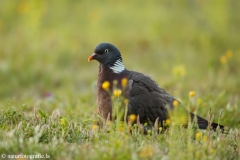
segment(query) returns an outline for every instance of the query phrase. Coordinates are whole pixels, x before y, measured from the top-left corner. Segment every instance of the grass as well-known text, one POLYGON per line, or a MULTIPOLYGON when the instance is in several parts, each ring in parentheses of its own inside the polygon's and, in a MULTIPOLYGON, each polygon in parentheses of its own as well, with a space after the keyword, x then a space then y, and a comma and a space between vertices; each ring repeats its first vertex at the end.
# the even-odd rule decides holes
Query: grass
POLYGON ((105 1, 95 1, 90 3, 86 1, 34 1, 22 0, 20 1, 0 1, 0 8, 0 120, 0 154, 13 155, 23 154, 28 155, 50 155, 52 159, 239 159, 240 153, 240 128, 239 94, 240 82, 238 78, 240 74, 239 65, 240 60, 239 39, 240 30, 239 13, 239 4, 238 0, 226 1, 185 1, 171 2, 166 0, 149 2, 139 1, 123 1, 119 2, 105 1), (208 118, 209 108, 214 115, 214 121, 218 122, 218 116, 223 109, 223 113, 220 122, 229 129, 228 135, 217 132, 181 128, 177 125, 172 125, 164 134, 155 134, 143 135, 136 125, 131 134, 124 124, 120 129, 115 122, 104 129, 96 126, 97 113, 95 85, 96 85, 98 63, 94 62, 88 63, 87 59, 92 53, 95 46, 101 42, 110 42, 116 45, 121 51, 126 68, 148 74, 162 87, 169 93, 181 101, 187 107, 189 103, 189 91, 195 91, 196 95, 190 99, 192 104, 191 108, 203 117, 208 118))

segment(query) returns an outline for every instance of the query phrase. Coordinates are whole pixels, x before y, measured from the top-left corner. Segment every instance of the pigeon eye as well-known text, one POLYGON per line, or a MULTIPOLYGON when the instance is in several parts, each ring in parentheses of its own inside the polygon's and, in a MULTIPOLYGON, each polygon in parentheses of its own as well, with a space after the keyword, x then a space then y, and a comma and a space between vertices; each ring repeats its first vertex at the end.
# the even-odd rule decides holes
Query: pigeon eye
POLYGON ((105 53, 108 53, 108 49, 105 49, 105 53))

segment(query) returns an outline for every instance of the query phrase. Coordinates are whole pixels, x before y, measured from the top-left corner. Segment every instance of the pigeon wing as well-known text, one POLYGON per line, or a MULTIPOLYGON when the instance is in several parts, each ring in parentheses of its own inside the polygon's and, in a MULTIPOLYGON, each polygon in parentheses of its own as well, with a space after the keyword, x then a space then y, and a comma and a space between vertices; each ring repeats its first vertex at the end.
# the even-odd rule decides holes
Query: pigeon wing
POLYGON ((157 118, 159 118, 159 122, 160 121, 166 120, 168 117, 168 111, 167 106, 171 107, 169 108, 173 108, 172 104, 175 99, 170 95, 155 82, 152 78, 141 73, 130 71, 129 72, 128 92, 129 104, 129 114, 135 114, 140 116, 140 121, 141 123, 150 122, 154 123, 157 118))

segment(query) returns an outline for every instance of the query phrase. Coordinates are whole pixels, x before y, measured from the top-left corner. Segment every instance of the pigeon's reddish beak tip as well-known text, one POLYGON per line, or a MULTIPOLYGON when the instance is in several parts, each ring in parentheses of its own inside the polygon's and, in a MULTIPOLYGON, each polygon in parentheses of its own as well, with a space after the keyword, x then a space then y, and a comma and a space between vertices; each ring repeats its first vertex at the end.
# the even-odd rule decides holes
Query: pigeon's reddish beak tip
POLYGON ((88 58, 88 62, 93 61, 91 60, 95 59, 96 53, 94 53, 88 58))
POLYGON ((93 56, 92 55, 88 58, 88 62, 91 62, 89 61, 93 60, 93 56))

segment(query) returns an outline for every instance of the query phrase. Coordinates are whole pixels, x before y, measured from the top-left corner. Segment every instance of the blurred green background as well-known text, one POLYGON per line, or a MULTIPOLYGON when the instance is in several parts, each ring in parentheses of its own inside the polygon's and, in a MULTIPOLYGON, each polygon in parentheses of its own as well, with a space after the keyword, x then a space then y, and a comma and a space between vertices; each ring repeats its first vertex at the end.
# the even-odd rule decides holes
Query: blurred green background
POLYGON ((187 101, 189 90, 197 91, 196 102, 201 103, 200 114, 206 116, 209 107, 214 108, 214 113, 219 113, 221 109, 224 109, 223 123, 233 127, 240 123, 239 116, 239 105, 240 71, 239 67, 240 57, 240 15, 239 11, 240 5, 240 0, 215 0, 211 1, 193 0, 187 0, 171 1, 167 0, 155 1, 80 1, 74 0, 70 1, 58 0, 49 1, 45 0, 19 0, 15 1, 1 0, 0 5, 0 104, 3 109, 7 107, 10 102, 12 106, 19 106, 24 103, 28 105, 30 111, 34 108, 42 108, 50 112, 58 108, 65 116, 74 117, 81 116, 90 117, 96 108, 95 97, 95 83, 97 79, 98 66, 97 62, 88 63, 87 59, 92 53, 96 45, 102 42, 109 42, 117 46, 122 53, 124 63, 126 68, 148 74, 171 94, 182 101, 187 101))

